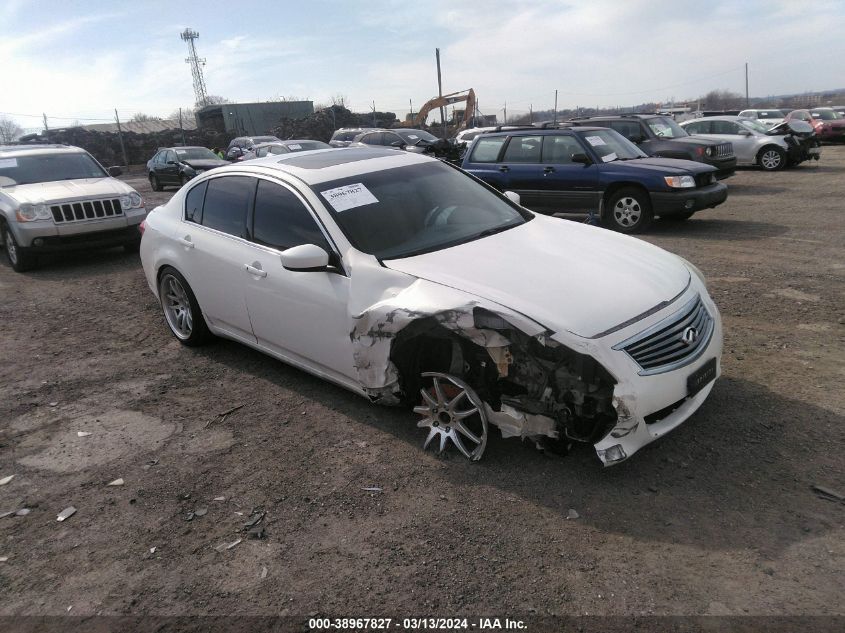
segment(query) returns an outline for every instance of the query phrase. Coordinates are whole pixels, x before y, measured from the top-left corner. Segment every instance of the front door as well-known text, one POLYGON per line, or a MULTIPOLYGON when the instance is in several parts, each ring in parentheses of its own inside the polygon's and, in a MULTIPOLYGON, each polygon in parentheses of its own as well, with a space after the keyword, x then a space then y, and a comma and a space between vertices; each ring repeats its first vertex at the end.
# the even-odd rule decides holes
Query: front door
POLYGON ((572 158, 577 154, 588 154, 580 142, 571 134, 545 136, 542 157, 542 178, 541 183, 543 212, 551 214, 559 212, 598 212, 601 193, 599 189, 598 166, 594 164, 587 165, 573 162, 572 158))
POLYGON ((349 279, 339 267, 332 267, 327 271, 299 272, 285 270, 279 254, 287 248, 304 244, 315 244, 332 254, 333 264, 340 264, 333 247, 301 197, 290 188, 268 180, 259 179, 253 215, 252 237, 253 243, 247 260, 246 297, 254 333, 259 344, 280 356, 306 365, 324 375, 344 381, 355 378, 350 332, 353 326, 348 311, 349 279))

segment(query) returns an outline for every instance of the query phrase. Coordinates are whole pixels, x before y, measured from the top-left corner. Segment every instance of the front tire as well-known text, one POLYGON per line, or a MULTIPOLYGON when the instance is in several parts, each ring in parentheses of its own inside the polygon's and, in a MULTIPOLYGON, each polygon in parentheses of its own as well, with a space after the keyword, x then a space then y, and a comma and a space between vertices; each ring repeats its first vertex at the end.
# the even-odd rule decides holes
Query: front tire
POLYGON ((651 224, 653 217, 650 198, 647 192, 636 188, 630 187, 618 190, 611 196, 607 208, 605 222, 608 227, 622 233, 636 233, 642 231, 651 224))
POLYGON ((160 301, 168 327, 177 339, 184 345, 191 347, 202 345, 210 338, 210 333, 206 324, 200 307, 193 292, 184 277, 177 271, 171 267, 165 267, 160 274, 158 288, 160 301))
POLYGON ((782 169, 786 166, 787 160, 786 153, 780 148, 773 146, 769 146, 761 149, 757 157, 757 163, 764 171, 777 171, 782 169))
POLYGON ((14 271, 21 273, 33 269, 37 264, 37 256, 33 254, 27 249, 19 246, 14 237, 11 231, 5 224, 1 224, 0 229, 7 258, 14 271))
POLYGON ((157 176, 151 173, 149 176, 150 185, 153 191, 159 192, 163 190, 161 183, 157 176))

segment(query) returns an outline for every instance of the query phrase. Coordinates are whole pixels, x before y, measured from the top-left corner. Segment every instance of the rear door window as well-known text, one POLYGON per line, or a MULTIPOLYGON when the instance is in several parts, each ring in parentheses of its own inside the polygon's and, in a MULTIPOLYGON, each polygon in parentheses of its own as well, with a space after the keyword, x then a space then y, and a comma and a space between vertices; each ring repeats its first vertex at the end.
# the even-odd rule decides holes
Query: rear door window
POLYGON ((284 187, 259 178, 253 215, 253 242, 281 250, 304 244, 316 244, 331 254, 333 250, 308 209, 294 193, 284 187))
POLYGON ((202 210, 208 181, 204 181, 189 190, 186 196, 185 209, 185 220, 191 222, 202 224, 202 210))
POLYGON ((693 134, 706 134, 710 133, 710 121, 698 121, 696 122, 690 123, 685 126, 684 127, 688 133, 693 134))
POLYGON ((505 151, 503 162, 518 163, 541 163, 542 136, 516 136, 511 138, 505 151))
POLYGON ((470 162, 483 163, 493 163, 497 162, 501 149, 507 137, 502 136, 494 137, 482 138, 476 141, 470 158, 470 162))
POLYGON ((248 237, 246 229, 247 214, 254 195, 256 182, 253 178, 245 176, 226 176, 212 179, 208 183, 203 208, 202 225, 231 235, 244 238, 248 237))

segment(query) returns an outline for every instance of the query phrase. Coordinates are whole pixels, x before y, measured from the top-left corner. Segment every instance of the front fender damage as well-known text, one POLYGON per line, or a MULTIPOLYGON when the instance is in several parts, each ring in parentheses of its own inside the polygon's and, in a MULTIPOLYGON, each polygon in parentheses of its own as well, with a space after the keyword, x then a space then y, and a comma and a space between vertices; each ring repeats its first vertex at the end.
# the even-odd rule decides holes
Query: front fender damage
MULTIPOLYGON (((499 428, 503 437, 544 438, 567 446, 573 440, 594 442, 615 426, 617 413, 611 402, 615 380, 585 350, 575 351, 557 341, 549 329, 525 316, 506 307, 452 288, 396 272, 360 257, 354 260, 350 300, 350 315, 353 325, 350 336, 356 373, 363 391, 372 401, 389 405, 407 403, 413 393, 403 393, 403 368, 396 364, 397 342, 400 353, 409 338, 435 335, 458 340, 449 372, 468 381, 484 402, 488 421, 499 428)), ((441 372, 447 368, 427 368, 441 372)))

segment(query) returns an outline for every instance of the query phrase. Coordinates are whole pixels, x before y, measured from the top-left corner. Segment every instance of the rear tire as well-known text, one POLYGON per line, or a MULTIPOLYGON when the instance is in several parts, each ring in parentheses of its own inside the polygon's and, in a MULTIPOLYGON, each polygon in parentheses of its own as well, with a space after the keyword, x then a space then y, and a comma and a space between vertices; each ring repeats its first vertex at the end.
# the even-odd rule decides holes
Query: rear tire
POLYGON ((786 154, 781 148, 774 146, 768 146, 763 148, 758 152, 757 163, 764 171, 777 171, 782 169, 786 166, 787 160, 786 154))
POLYGON ((160 272, 158 287, 160 301, 168 327, 181 344, 191 347, 198 346, 208 341, 211 336, 196 298, 185 278, 172 267, 166 267, 160 272))
POLYGON ((37 256, 32 253, 28 249, 20 247, 8 227, 4 223, 0 225, 0 235, 2 238, 7 258, 14 271, 21 273, 33 269, 37 264, 37 256))
POLYGON ((161 183, 156 175, 150 173, 149 177, 150 185, 153 191, 159 192, 163 190, 161 183))
POLYGON ((619 232, 628 234, 640 232, 649 226, 653 219, 653 215, 649 194, 643 190, 631 187, 626 187, 614 192, 606 206, 605 221, 606 226, 619 232))

